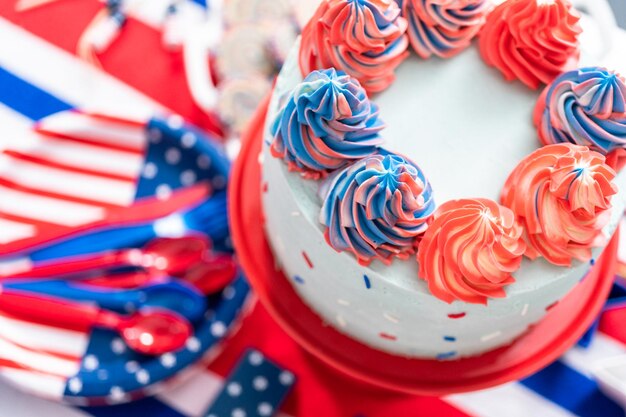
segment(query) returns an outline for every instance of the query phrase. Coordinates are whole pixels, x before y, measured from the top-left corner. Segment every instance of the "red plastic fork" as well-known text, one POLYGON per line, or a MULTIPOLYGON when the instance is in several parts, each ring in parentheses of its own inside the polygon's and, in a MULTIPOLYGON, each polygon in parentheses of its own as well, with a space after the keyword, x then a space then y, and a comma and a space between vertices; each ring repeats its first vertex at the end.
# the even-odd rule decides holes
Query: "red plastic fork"
MULTIPOLYGON (((236 277, 238 269, 234 259, 228 255, 216 255, 192 265, 189 268, 184 274, 178 276, 178 278, 187 282, 195 287, 202 293, 206 295, 213 294, 221 290, 225 287, 236 277)), ((154 276, 145 271, 135 271, 130 273, 112 274, 81 280, 81 284, 85 284, 94 286, 107 288, 126 289, 135 288, 146 284, 154 280, 154 276)))

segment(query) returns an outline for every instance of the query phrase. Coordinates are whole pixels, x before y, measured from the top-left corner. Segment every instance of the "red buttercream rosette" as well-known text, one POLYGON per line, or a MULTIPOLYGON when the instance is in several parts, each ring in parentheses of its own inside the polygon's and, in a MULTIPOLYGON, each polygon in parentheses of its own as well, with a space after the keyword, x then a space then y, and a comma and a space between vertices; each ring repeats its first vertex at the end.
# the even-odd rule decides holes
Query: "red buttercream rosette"
POLYGON ((514 282, 512 273, 519 269, 526 246, 522 236, 522 227, 516 222, 514 213, 509 209, 487 199, 464 199, 448 201, 436 210, 433 220, 418 246, 419 276, 428 282, 429 289, 434 296, 448 303, 458 300, 470 303, 485 304, 489 298, 502 298, 506 296, 504 287, 514 282))
POLYGON ((503 189, 501 200, 502 204, 512 209, 523 224, 528 245, 525 255, 533 259, 541 255, 552 264, 569 267, 574 259, 586 262, 592 258, 591 248, 602 246, 605 242, 602 230, 609 220, 611 196, 617 193, 617 188, 612 182, 616 175, 615 171, 606 164, 604 156, 583 146, 564 143, 542 147, 524 159, 515 169, 508 178, 503 189))
POLYGON ((510 81, 517 79, 533 89, 537 89, 542 84, 548 84, 562 72, 574 69, 577 65, 580 53, 578 35, 582 32, 578 22, 580 18, 567 0, 508 0, 495 8, 489 15, 480 35, 480 53, 488 65, 496 67, 510 81))

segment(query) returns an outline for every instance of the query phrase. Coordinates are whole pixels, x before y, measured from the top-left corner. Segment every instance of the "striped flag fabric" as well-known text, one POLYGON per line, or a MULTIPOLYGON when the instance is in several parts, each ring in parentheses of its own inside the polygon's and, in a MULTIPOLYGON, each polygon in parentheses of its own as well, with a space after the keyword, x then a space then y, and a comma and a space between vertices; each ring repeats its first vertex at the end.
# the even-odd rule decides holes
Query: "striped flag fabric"
MULTIPOLYGON (((103 66, 98 70, 89 65, 84 65, 82 70, 63 72, 61 67, 68 63, 69 54, 76 55, 80 37, 95 15, 102 11, 105 3, 100 0, 57 0, 44 6, 20 13, 15 7, 17 0, 0 1, 0 16, 30 33, 43 38, 50 44, 56 46, 57 52, 68 52, 60 61, 51 58, 60 54, 37 48, 17 62, 12 57, 23 53, 23 43, 3 42, 0 46, 0 62, 14 72, 18 69, 37 78, 32 80, 45 85, 54 80, 62 80, 65 92, 63 100, 83 109, 87 104, 101 112, 105 110, 101 106, 120 115, 136 114, 138 111, 133 104, 142 103, 140 111, 152 108, 166 108, 210 133, 219 136, 222 132, 219 121, 214 114, 208 114, 196 104, 188 88, 184 70, 183 49, 169 50, 163 46, 164 19, 170 6, 176 3, 177 15, 190 28, 203 22, 206 15, 207 6, 205 0, 123 0, 127 16, 119 37, 98 57, 103 66), (108 89, 113 84, 120 85, 120 80, 127 90, 130 86, 132 101, 115 101, 116 88, 108 89), (103 72, 114 75, 100 85, 92 83, 87 73, 103 72), (37 68, 48 66, 49 74, 43 75, 37 68), (130 42, 142 47, 127 47, 130 42), (145 67, 146 61, 150 63, 149 70, 145 67), (81 93, 87 90, 90 94, 81 93)), ((15 27, 2 27, 0 33, 3 39, 13 39, 19 29, 15 27)), ((53 87, 51 91, 57 92, 59 87, 53 87)))
MULTIPOLYGON (((3 245, 45 234, 46 229, 73 228, 103 220, 113 209, 131 206, 134 201, 136 185, 143 162, 142 156, 145 140, 144 127, 85 115, 75 112, 65 112, 44 120, 31 133, 27 126, 14 126, 10 131, 22 133, 7 142, 0 156, 0 191, 3 197, 0 203, 0 241, 3 245)), ((6 118, 4 125, 20 123, 16 118, 6 118)))
MULTIPOLYGON (((0 151, 0 236, 0 256, 18 252, 26 252, 38 246, 85 229, 152 220, 166 216, 191 205, 199 205, 212 191, 223 192, 226 184, 226 176, 215 173, 226 167, 211 165, 221 163, 194 148, 199 140, 197 134, 190 130, 183 130, 183 121, 178 117, 171 117, 166 121, 155 119, 145 122, 134 122, 105 116, 84 114, 78 111, 66 111, 47 117, 36 123, 32 131, 27 128, 15 126, 9 131, 20 132, 0 151), (180 188, 184 191, 175 195, 180 188)), ((7 121, 5 126, 18 123, 14 118, 7 121)))
POLYGON ((89 342, 89 334, 83 331, 54 328, 40 324, 27 322, 10 317, 0 315, 0 376, 6 380, 25 388, 35 394, 51 399, 57 400, 63 397, 67 381, 79 372, 83 358, 89 342))
MULTIPOLYGON (((150 176, 151 161, 144 161, 144 156, 151 157, 158 146, 148 140, 147 124, 153 115, 166 113, 166 108, 131 87, 56 48, 3 18, 0 22, 0 37, 16 41, 0 45, 0 83, 3 87, 3 99, 0 103, 0 119, 5 129, 0 142, 0 147, 7 148, 0 159, 1 186, 5 191, 11 183, 11 195, 0 203, 1 220, 6 234, 1 237, 3 244, 0 250, 0 256, 30 247, 45 237, 49 239, 64 232, 68 227, 91 224, 100 220, 118 216, 119 208, 123 208, 143 196, 138 193, 151 180, 143 175, 144 162, 148 168, 145 173, 150 176), (109 114, 123 114, 125 119, 140 121, 132 123, 113 118, 108 120, 70 112, 42 121, 43 117, 77 107, 109 114), (18 217, 15 206, 26 196, 32 204, 25 205, 18 217), (77 188, 65 181, 70 178, 89 178, 77 188), (92 137, 98 132, 106 131, 107 137, 92 137), (50 232, 49 236, 38 232, 42 228, 50 232), (48 152, 54 142, 55 155, 48 152), (43 170, 57 176, 40 175, 43 170), (33 132, 34 122, 40 132, 33 132), (59 129, 74 130, 69 132, 58 131, 59 129), (45 152, 47 160, 40 157, 45 152), (84 154, 79 158, 77 150, 84 154), (73 215, 79 207, 79 215, 73 215), (19 54, 20 60, 12 59, 19 54), (90 159, 82 158, 88 153, 90 159)), ((186 183, 203 180, 202 172, 187 172, 185 178, 186 183)), ((171 193, 165 186, 152 191, 160 191, 162 196, 171 193)), ((181 123, 178 116, 168 121, 176 126, 181 123)), ((176 158, 176 151, 170 151, 169 158, 176 158)), ((185 197, 192 200, 198 191, 185 197)), ((184 145, 181 141, 177 146, 184 150, 184 145)), ((205 171, 213 169, 197 167, 205 171)))

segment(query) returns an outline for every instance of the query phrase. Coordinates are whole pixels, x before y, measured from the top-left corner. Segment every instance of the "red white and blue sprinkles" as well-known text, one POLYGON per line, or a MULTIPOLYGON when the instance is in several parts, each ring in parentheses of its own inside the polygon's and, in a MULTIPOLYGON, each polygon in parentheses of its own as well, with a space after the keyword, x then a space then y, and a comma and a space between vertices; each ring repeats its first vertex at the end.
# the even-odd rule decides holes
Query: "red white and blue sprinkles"
POLYGON ((366 275, 363 276, 365 285, 367 289, 371 289, 372 285, 371 286, 371 282, 368 276, 366 275))

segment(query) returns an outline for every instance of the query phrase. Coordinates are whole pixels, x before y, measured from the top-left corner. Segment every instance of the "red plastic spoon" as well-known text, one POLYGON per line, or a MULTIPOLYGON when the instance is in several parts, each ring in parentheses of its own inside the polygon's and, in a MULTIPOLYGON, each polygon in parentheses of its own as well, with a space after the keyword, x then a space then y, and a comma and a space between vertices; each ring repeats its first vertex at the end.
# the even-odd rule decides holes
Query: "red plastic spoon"
POLYGON ((69 302, 55 298, 39 296, 18 292, 3 290, 0 294, 0 310, 5 314, 24 320, 59 327, 81 331, 87 331, 93 327, 100 327, 117 331, 129 347, 139 353, 150 355, 158 355, 177 350, 183 347, 192 333, 192 329, 188 321, 176 314, 164 310, 154 309, 143 309, 132 315, 125 316, 91 305, 69 302))
POLYGON ((216 255, 202 262, 197 263, 190 268, 183 278, 204 294, 213 294, 223 289, 237 276, 238 268, 232 256, 226 255, 216 255))
MULTIPOLYGON (((216 255, 192 265, 188 269, 186 273, 178 278, 187 282, 195 287, 203 294, 208 295, 213 294, 221 290, 229 284, 237 275, 238 268, 231 255, 216 255)), ((80 280, 81 284, 104 288, 127 289, 136 288, 154 281, 154 277, 145 271, 135 271, 127 273, 111 274, 80 280)))
POLYGON ((182 237, 180 238, 159 238, 151 241, 140 249, 135 248, 57 260, 37 264, 28 271, 2 276, 4 278, 48 278, 56 276, 66 275, 93 270, 124 266, 134 266, 143 268, 148 272, 155 275, 164 274, 175 276, 183 275, 191 265, 200 262, 205 252, 211 248, 211 242, 206 237, 182 237))

